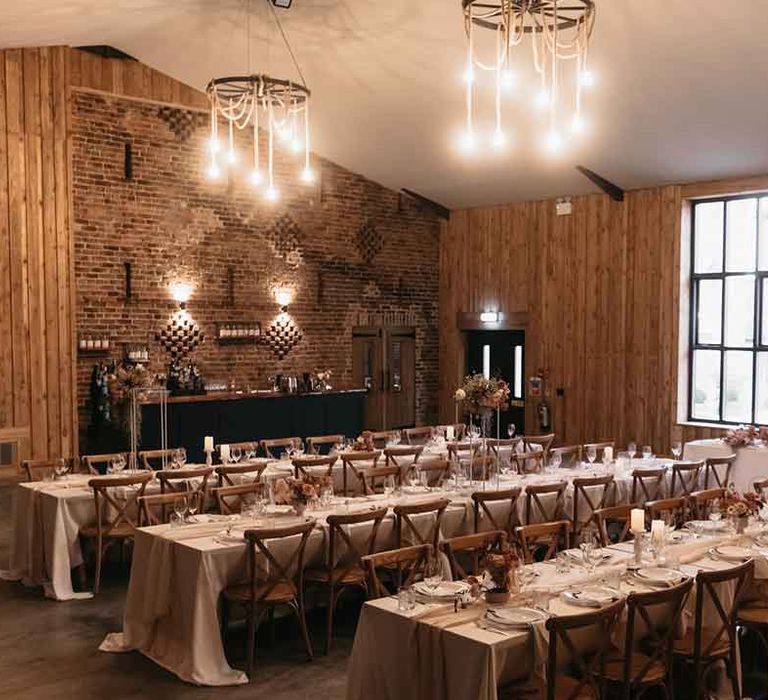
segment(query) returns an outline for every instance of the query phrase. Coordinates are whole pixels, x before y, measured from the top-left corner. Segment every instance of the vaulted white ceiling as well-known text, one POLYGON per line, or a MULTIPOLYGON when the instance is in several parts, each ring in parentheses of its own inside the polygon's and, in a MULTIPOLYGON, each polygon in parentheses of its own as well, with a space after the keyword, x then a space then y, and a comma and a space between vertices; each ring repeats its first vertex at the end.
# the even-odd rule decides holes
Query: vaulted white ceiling
MULTIPOLYGON (((587 133, 555 158, 541 150, 530 88, 506 98, 514 140, 501 155, 488 149, 469 159, 455 148, 463 114, 461 77, 465 55, 459 0, 294 0, 291 10, 279 12, 313 94, 313 148, 320 154, 395 189, 407 187, 452 208, 589 192, 596 188, 573 168, 580 163, 625 188, 768 172, 768 50, 765 45, 768 23, 764 0, 745 0, 735 3, 710 0, 598 0, 591 64, 598 82, 586 98, 587 133)), ((6 0, 0 3, 0 47, 52 44, 109 44, 184 82, 202 89, 214 75, 241 73, 247 68, 245 0, 6 0)), ((296 79, 264 0, 252 0, 252 69, 296 79)), ((525 72, 523 82, 533 86, 533 77, 525 72)))

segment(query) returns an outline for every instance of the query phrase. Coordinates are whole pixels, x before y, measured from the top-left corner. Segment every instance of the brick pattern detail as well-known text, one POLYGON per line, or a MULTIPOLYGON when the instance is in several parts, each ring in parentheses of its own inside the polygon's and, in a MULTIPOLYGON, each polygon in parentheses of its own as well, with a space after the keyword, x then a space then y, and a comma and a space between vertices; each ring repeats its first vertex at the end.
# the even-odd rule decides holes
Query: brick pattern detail
MULTIPOLYGON (((213 183, 205 179, 205 114, 104 95, 74 91, 72 97, 73 212, 74 217, 77 331, 80 336, 110 337, 117 358, 122 344, 149 346, 151 372, 165 372, 169 357, 156 338, 178 310, 167 285, 180 277, 196 286, 186 310, 207 340, 191 353, 206 378, 265 388, 273 374, 299 374, 319 366, 332 369, 334 387, 352 386, 352 331, 357 325, 413 326, 416 338, 416 419, 425 422, 436 420, 438 377, 438 292, 439 220, 409 204, 401 204, 397 193, 320 158, 313 160, 318 182, 313 186, 301 185, 297 176, 302 164, 285 151, 276 153, 276 182, 281 195, 279 204, 267 204, 247 181, 249 144, 238 134, 243 172, 213 183), (216 341, 216 322, 261 322, 266 336, 281 314, 273 293, 277 286, 290 286, 295 294, 287 312, 302 338, 285 353, 274 353, 269 344, 226 344, 216 341), (134 160, 133 180, 123 178, 124 142, 131 140, 134 160), (125 300, 123 265, 132 262, 132 299, 125 300)), ((82 429, 88 426, 87 395, 93 357, 78 357, 78 396, 82 429)))

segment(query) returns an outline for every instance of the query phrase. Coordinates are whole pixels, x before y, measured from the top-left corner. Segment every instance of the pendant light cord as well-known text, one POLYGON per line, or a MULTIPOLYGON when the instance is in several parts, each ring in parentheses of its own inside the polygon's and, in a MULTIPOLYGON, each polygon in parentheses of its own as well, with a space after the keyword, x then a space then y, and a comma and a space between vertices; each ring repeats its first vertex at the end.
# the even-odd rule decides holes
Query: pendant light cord
POLYGON ((266 0, 271 12, 276 25, 281 35, 287 49, 298 74, 302 84, 302 86, 306 88, 306 83, 305 79, 295 55, 287 36, 284 30, 271 0, 266 0))

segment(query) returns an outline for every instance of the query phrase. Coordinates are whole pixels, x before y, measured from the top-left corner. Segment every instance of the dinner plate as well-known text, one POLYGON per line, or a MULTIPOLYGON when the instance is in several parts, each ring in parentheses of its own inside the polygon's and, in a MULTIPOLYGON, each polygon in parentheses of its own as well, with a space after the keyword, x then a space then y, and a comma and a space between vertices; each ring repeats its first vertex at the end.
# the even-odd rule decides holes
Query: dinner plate
POLYGON ((469 590, 468 584, 460 581, 442 581, 434 590, 428 587, 425 582, 421 581, 414 584, 413 588, 419 594, 433 598, 452 598, 469 590))
POLYGON ((722 545, 713 548, 709 551, 717 557, 730 561, 740 562, 744 561, 752 556, 752 552, 748 548, 732 545, 722 545))
POLYGON ((588 586, 578 590, 568 590, 563 592, 562 596, 565 601, 571 604, 584 607, 590 607, 595 608, 607 605, 621 598, 620 592, 612 588, 601 586, 588 586))
POLYGON ((668 585, 673 585, 679 583, 683 577, 679 572, 672 569, 661 567, 644 567, 637 570, 635 574, 639 579, 654 583, 668 585))
POLYGON ((486 619, 493 624, 502 626, 515 628, 526 627, 547 617, 542 611, 531 608, 522 607, 518 608, 512 607, 506 607, 502 608, 491 608, 486 611, 486 619))

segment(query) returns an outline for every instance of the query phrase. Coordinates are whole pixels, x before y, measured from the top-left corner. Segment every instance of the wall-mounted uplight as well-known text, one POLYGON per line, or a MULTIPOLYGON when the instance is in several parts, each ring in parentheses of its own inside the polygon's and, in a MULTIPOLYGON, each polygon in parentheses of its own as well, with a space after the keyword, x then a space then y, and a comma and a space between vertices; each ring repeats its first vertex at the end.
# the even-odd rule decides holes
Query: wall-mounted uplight
POLYGON ((193 292, 193 286, 188 282, 179 281, 171 283, 170 287, 170 291, 174 300, 179 303, 180 308, 184 309, 193 292))
POLYGON ((275 299, 283 313, 287 312, 287 309, 293 298, 293 293, 291 289, 287 287, 277 287, 274 291, 275 299))
POLYGON ((487 311, 480 314, 480 319, 482 323, 499 323, 499 313, 494 311, 487 311))

